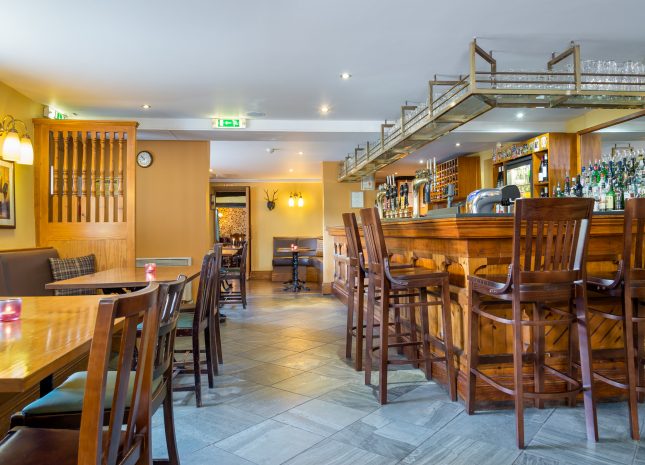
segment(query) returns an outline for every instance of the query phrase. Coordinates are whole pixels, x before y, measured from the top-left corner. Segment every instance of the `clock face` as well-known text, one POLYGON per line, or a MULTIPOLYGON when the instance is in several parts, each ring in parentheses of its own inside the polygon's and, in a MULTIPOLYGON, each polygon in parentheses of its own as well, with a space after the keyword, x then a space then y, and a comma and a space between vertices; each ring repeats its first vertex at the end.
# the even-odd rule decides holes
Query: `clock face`
POLYGON ((138 153, 137 158, 137 164, 141 167, 145 168, 149 167, 152 163, 153 159, 151 153, 147 151, 142 151, 138 153))

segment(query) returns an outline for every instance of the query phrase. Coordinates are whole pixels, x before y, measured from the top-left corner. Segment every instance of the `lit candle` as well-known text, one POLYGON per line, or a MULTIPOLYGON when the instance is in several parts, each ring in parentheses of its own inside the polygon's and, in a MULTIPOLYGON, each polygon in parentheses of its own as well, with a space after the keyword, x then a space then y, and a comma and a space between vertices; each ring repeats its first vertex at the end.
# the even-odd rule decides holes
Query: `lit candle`
POLYGON ((22 300, 18 298, 19 299, 14 299, 0 300, 0 321, 5 322, 15 321, 20 318, 22 305, 22 300))
POLYGON ((146 273, 154 273, 156 270, 156 263, 146 263, 144 266, 146 273))

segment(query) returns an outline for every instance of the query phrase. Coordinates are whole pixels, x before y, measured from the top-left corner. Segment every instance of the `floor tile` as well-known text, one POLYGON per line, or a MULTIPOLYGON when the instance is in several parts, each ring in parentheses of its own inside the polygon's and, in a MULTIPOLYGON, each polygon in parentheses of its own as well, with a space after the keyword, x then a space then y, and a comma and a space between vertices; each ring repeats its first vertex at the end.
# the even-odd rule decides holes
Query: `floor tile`
POLYGON ((396 459, 389 458, 340 442, 332 440, 325 440, 298 455, 286 463, 286 465, 354 465, 393 465, 397 463, 396 459))
POLYGON ((278 359, 297 354, 298 352, 275 347, 269 346, 261 346, 248 351, 237 354, 242 357, 263 362, 271 362, 278 359))
POLYGON ((266 363, 262 365, 255 367, 236 373, 236 376, 242 379, 262 385, 269 386, 279 382, 303 373, 303 371, 275 364, 266 363))
POLYGON ((328 436, 348 426, 366 415, 363 411, 353 409, 329 402, 314 399, 291 409, 274 417, 273 419, 322 436, 328 436))
POLYGON ((324 437, 272 420, 268 420, 217 443, 216 446, 259 465, 278 465, 288 460, 321 441, 324 437))
POLYGON ((306 372, 274 384, 274 387, 298 394, 313 397, 319 396, 343 385, 348 381, 337 379, 311 372, 306 372))
POLYGON ((272 363, 302 370, 310 370, 325 364, 329 362, 329 358, 312 355, 308 355, 303 353, 299 353, 281 358, 273 361, 272 363))
POLYGON ((290 350, 291 351, 300 352, 324 345, 325 345, 325 342, 314 341, 306 339, 296 338, 283 338, 278 340, 273 346, 282 349, 290 350))
POLYGON ((363 411, 369 413, 381 407, 374 394, 372 387, 359 384, 347 384, 331 391, 319 397, 319 399, 335 403, 363 411))
POLYGON ((216 464, 221 465, 252 465, 254 463, 226 451, 214 445, 211 445, 180 458, 182 464, 189 465, 212 465, 216 464))
POLYGON ((269 418, 310 400, 311 398, 283 390, 270 387, 264 387, 245 396, 240 397, 227 404, 253 413, 264 417, 269 418))

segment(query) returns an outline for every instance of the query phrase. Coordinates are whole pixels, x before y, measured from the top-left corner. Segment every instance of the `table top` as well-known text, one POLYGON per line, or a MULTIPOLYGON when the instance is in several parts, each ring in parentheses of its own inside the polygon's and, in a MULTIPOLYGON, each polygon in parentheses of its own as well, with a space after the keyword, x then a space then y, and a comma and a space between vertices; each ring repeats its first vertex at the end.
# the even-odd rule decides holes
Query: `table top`
POLYGON ((166 282, 175 280, 181 274, 186 275, 189 282, 200 274, 200 266, 196 265, 190 266, 181 266, 157 267, 153 276, 147 274, 143 267, 114 268, 90 274, 64 280, 56 281, 45 285, 45 289, 78 289, 82 288, 97 289, 139 287, 147 286, 149 282, 166 282))
POLYGON ((89 351, 95 325, 99 301, 103 296, 65 296, 23 297, 21 319, 13 322, 0 322, 0 392, 11 393, 23 392, 37 384, 44 378, 67 365, 89 351))
POLYGON ((289 247, 279 247, 278 249, 277 247, 277 252, 283 253, 292 252, 290 253, 299 252, 309 252, 314 250, 314 249, 306 247, 299 247, 296 249, 292 249, 289 247))

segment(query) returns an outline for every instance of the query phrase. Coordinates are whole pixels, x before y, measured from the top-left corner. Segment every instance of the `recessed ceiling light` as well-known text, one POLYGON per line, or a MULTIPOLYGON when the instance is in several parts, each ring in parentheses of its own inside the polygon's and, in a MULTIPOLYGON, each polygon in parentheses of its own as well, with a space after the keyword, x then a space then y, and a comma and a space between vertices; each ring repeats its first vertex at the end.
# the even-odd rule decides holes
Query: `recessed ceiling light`
POLYGON ((329 106, 325 105, 323 105, 320 107, 320 111, 322 114, 326 114, 329 113, 330 109, 329 106))
POLYGON ((148 104, 143 104, 142 107, 142 109, 147 110, 151 108, 152 107, 148 104))
POLYGON ((522 119, 524 117, 524 113, 523 112, 520 112, 516 113, 516 118, 518 119, 522 119))
POLYGON ((418 161, 420 162, 419 163, 421 164, 425 161, 422 159, 418 161))
POLYGON ((289 171, 291 173, 295 170, 292 168, 290 168, 289 171))
POLYGON ((298 155, 302 155, 305 153, 302 151, 300 151, 299 150, 298 155))
POLYGON ((347 72, 344 72, 340 74, 341 79, 346 80, 350 79, 352 76, 351 74, 347 72))
POLYGON ((458 147, 462 146, 461 145, 460 142, 456 142, 455 146, 458 147))
POLYGON ((210 170, 209 168, 209 172, 212 173, 213 171, 212 167, 210 170))
POLYGON ((396 175, 398 175, 398 172, 393 173, 396 175))

